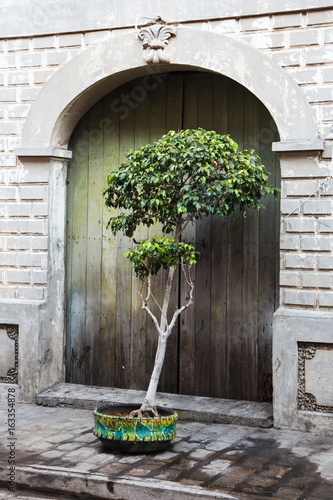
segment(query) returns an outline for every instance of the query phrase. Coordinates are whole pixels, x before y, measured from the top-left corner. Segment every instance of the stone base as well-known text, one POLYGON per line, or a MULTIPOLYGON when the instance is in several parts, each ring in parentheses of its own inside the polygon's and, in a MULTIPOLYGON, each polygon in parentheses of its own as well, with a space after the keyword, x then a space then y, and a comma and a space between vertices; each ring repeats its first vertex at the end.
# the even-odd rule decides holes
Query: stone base
POLYGON ((273 398, 274 422, 277 427, 318 432, 323 431, 333 433, 333 387, 332 382, 333 350, 333 313, 314 311, 308 311, 290 310, 281 308, 274 314, 273 339, 273 398))
MULTIPOLYGON (((180 419, 184 420, 211 423, 233 424, 268 428, 272 426, 272 404, 264 403, 194 396, 163 393, 157 393, 157 404, 162 407, 175 410, 178 414, 180 419)), ((60 406, 64 407, 88 409, 94 410, 98 406, 116 404, 120 402, 129 403, 144 401, 145 391, 125 389, 90 386, 75 384, 60 383, 42 393, 37 396, 37 404, 45 406, 60 406)))

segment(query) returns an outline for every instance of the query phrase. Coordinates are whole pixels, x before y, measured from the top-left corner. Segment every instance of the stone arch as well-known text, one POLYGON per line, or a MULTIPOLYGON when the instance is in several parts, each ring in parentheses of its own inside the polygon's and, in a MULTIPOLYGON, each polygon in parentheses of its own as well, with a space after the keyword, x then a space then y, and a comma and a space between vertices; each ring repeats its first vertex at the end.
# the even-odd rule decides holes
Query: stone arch
POLYGON ((55 73, 39 92, 30 110, 23 129, 22 148, 54 148, 67 149, 69 139, 76 124, 86 111, 98 100, 114 88, 127 81, 154 71, 162 72, 187 68, 211 71, 222 74, 238 82, 256 95, 269 111, 277 125, 281 141, 307 142, 318 138, 318 130, 311 108, 302 91, 291 76, 269 57, 250 46, 227 36, 191 28, 178 28, 176 38, 171 40, 166 50, 172 63, 150 67, 144 62, 142 46, 134 32, 114 37, 103 43, 92 47, 80 54, 55 73))

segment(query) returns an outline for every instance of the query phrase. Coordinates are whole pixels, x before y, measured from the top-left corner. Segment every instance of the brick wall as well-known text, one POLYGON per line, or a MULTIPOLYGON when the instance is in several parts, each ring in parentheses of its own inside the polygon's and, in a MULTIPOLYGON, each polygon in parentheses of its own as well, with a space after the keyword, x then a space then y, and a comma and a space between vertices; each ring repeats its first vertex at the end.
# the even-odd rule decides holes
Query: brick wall
MULTIPOLYGON (((0 40, 0 294, 0 298, 43 299, 46 297, 47 269, 48 175, 45 170, 32 171, 28 176, 22 165, 16 163, 14 149, 20 146, 22 127, 30 106, 40 88, 59 68, 90 45, 105 40, 122 31, 118 29, 83 33, 75 33, 29 38, 0 40)), ((311 156, 305 161, 293 162, 293 169, 288 162, 288 158, 282 159, 282 217, 297 209, 282 225, 281 248, 281 303, 288 307, 333 308, 333 257, 332 248, 333 216, 332 212, 333 180, 326 191, 316 191, 311 200, 306 198, 315 191, 330 172, 330 161, 311 156)), ((332 128, 333 118, 333 9, 316 11, 249 17, 192 23, 188 25, 237 38, 253 46, 273 59, 290 74, 304 91, 317 118, 322 138, 326 138, 332 128)))

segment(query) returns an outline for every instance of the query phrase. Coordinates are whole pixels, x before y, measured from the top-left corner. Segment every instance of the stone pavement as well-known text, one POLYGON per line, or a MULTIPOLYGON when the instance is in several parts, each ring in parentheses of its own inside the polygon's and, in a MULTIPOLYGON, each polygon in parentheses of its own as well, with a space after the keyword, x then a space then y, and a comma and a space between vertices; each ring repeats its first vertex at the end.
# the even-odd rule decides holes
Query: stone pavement
POLYGON ((163 453, 147 455, 124 455, 106 452, 91 431, 93 423, 91 410, 21 404, 15 404, 15 428, 9 428, 7 408, 0 409, 0 433, 3 438, 0 443, 0 499, 8 499, 12 497, 41 499, 46 498, 67 498, 71 496, 89 499, 125 499, 138 500, 158 498, 162 500, 209 499, 220 499, 333 500, 333 436, 321 436, 310 433, 225 424, 181 421, 177 424, 178 437, 163 453), (10 477, 17 488, 15 494, 8 490, 10 477), (11 471, 8 461, 14 458, 16 463, 11 471), (29 493, 22 491, 30 488, 37 493, 29 493))

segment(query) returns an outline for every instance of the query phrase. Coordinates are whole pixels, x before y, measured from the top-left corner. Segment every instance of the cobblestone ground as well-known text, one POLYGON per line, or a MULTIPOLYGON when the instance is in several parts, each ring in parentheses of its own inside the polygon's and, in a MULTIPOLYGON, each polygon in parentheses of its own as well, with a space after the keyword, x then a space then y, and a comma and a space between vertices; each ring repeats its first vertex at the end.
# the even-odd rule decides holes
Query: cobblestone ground
MULTIPOLYGON (((96 472, 113 479, 120 476, 130 478, 152 478, 190 485, 198 485, 207 489, 224 491, 240 495, 249 494, 249 498, 267 498, 297 500, 333 500, 333 436, 329 437, 305 433, 229 425, 182 422, 177 423, 178 435, 173 444, 162 453, 147 455, 123 455, 116 453, 105 452, 100 443, 92 434, 92 412, 87 410, 42 407, 31 405, 16 405, 15 452, 16 467, 30 465, 49 466, 69 469, 78 472, 96 472)), ((0 432, 3 437, 0 444, 0 462, 3 467, 8 467, 9 448, 8 443, 11 439, 8 432, 7 410, 3 408, 0 412, 0 432)))

